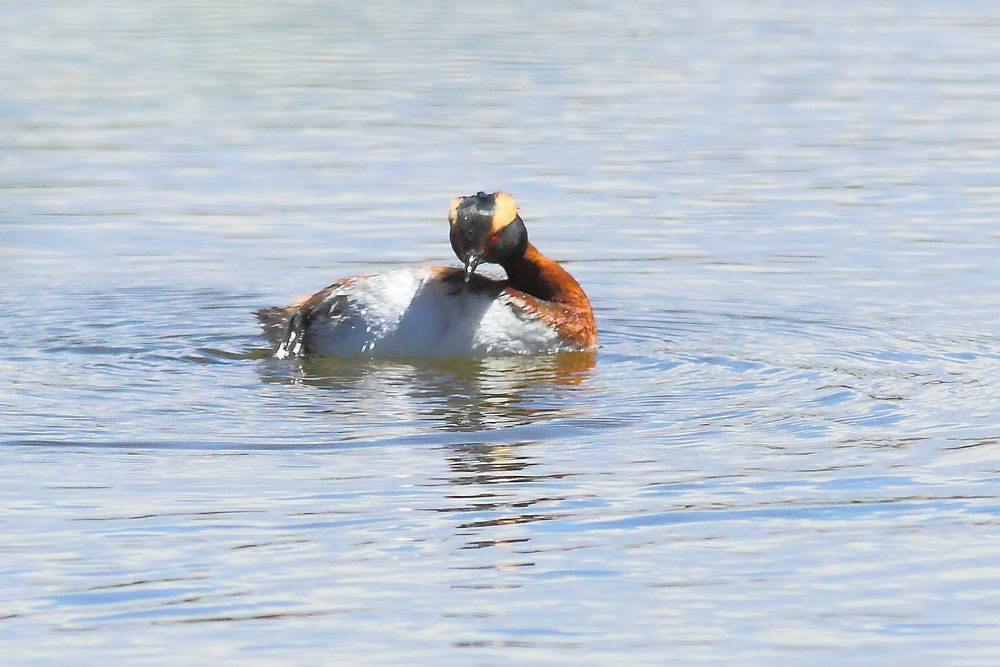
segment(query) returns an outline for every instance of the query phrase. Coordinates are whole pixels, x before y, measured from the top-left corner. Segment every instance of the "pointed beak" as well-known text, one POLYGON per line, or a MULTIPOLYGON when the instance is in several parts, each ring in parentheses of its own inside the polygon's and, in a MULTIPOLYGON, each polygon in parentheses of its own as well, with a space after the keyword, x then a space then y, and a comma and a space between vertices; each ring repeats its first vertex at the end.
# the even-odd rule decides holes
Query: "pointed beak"
POLYGON ((463 261, 464 267, 464 282, 468 283, 479 264, 483 261, 483 257, 482 253, 469 252, 465 257, 463 261))

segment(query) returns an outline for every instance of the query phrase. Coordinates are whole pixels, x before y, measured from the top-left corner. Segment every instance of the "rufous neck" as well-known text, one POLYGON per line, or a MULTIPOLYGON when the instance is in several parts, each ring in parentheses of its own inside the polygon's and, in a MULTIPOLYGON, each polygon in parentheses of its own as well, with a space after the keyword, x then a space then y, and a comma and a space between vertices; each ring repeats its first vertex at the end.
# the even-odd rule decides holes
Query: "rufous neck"
POLYGON ((541 299, 549 301, 568 303, 586 299, 582 289, 576 280, 556 262, 546 257, 529 243, 525 252, 520 258, 502 265, 507 274, 509 286, 541 299))

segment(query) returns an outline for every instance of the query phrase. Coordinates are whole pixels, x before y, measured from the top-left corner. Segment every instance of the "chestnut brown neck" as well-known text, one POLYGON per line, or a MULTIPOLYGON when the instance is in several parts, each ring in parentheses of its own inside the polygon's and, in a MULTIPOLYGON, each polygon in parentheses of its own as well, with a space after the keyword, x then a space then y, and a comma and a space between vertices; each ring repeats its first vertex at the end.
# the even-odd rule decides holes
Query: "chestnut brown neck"
POLYGON ((507 273, 509 286, 543 300, 570 305, 585 305, 589 310, 589 302, 578 282, 556 262, 546 257, 529 243, 525 252, 520 258, 501 264, 507 273))
POLYGON ((554 261, 547 258, 529 243, 522 257, 501 264, 509 276, 507 289, 522 293, 531 300, 523 303, 522 307, 550 324, 564 340, 571 342, 581 349, 594 349, 597 345, 597 331, 592 309, 586 294, 574 278, 554 261))

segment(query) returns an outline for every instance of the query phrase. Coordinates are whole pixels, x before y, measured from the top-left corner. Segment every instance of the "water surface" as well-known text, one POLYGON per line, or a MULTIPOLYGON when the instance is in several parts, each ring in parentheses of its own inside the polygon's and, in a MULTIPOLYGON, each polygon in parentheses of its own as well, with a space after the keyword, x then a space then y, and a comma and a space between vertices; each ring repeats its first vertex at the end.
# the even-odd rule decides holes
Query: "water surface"
POLYGON ((440 3, 120 3, 0 3, 0 339, 0 583, 0 644, 6 659, 22 664, 80 662, 305 664, 328 661, 467 663, 732 662, 993 664, 1000 658, 1000 416, 1000 229, 999 8, 987 2, 712 3, 509 3, 469 6, 440 3), (314 291, 344 275, 392 266, 452 263, 444 219, 452 196, 497 188, 515 194, 534 243, 577 275, 593 300, 603 343, 597 354, 449 362, 272 359, 250 311, 314 291))

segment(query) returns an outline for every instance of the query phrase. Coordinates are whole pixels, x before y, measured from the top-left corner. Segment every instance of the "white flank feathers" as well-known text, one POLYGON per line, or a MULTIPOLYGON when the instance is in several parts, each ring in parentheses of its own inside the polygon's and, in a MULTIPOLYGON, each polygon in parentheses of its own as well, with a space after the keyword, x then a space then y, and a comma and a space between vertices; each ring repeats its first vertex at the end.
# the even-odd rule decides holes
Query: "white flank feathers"
MULTIPOLYGON (((534 353, 574 348, 562 342, 554 329, 513 305, 502 293, 497 297, 441 281, 439 273, 427 268, 408 268, 352 278, 331 292, 324 301, 330 308, 317 308, 317 313, 309 319, 304 335, 312 352, 330 356, 409 357, 475 357, 534 353)), ((302 340, 297 337, 294 348, 279 348, 279 356, 299 354, 302 340)))

